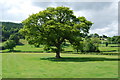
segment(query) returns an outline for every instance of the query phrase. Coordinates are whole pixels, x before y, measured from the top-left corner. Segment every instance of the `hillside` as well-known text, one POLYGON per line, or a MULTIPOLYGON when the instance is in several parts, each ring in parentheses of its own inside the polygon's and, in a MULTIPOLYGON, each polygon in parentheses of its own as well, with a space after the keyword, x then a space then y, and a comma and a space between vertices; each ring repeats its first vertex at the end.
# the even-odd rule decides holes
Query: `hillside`
POLYGON ((23 27, 22 23, 17 23, 9 22, 0 22, 1 23, 2 23, 2 26, 0 25, 1 28, 3 26, 5 26, 7 30, 10 30, 12 28, 22 28, 23 27))
POLYGON ((14 35, 18 36, 19 34, 19 36, 21 35, 17 32, 23 27, 22 23, 18 23, 8 22, 0 22, 1 23, 3 24, 1 25, 0 26, 2 29, 0 29, 0 33, 3 33, 1 34, 0 34, 0 38, 3 40, 1 41, 5 41, 9 39, 11 35, 12 35, 16 36, 14 35))

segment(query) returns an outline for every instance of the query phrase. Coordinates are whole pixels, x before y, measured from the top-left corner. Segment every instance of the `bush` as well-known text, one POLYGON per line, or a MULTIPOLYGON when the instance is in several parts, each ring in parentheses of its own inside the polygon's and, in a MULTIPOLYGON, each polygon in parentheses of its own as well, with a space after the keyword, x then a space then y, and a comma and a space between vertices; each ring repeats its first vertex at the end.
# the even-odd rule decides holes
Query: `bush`
POLYGON ((99 52, 99 49, 98 49, 100 41, 95 38, 90 38, 92 39, 86 39, 83 43, 82 49, 81 52, 99 52))
POLYGON ((4 42, 3 45, 4 49, 10 49, 8 50, 13 51, 15 46, 16 46, 16 45, 15 41, 11 40, 8 40, 4 42))

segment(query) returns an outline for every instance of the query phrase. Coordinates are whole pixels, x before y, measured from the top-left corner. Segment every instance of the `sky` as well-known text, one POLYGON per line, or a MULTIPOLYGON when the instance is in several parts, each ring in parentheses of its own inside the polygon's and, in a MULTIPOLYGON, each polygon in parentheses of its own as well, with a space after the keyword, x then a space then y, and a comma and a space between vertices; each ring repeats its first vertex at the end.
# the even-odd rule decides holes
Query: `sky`
POLYGON ((61 6, 70 7, 71 11, 72 9, 74 13, 77 17, 82 16, 86 17, 86 19, 94 23, 91 27, 90 32, 91 34, 96 33, 98 33, 100 35, 114 36, 118 35, 118 2, 114 0, 115 1, 109 0, 104 1, 96 0, 98 1, 93 0, 89 1, 87 0, 83 2, 84 1, 76 0, 78 1, 67 0, 66 2, 61 0, 57 1, 53 0, 46 0, 48 1, 42 0, 2 0, 1 2, 0 0, 0 5, 3 7, 0 7, 0 13, 2 13, 0 17, 0 21, 6 21, 20 23, 27 18, 32 14, 37 13, 47 8, 48 7, 54 7, 61 6))

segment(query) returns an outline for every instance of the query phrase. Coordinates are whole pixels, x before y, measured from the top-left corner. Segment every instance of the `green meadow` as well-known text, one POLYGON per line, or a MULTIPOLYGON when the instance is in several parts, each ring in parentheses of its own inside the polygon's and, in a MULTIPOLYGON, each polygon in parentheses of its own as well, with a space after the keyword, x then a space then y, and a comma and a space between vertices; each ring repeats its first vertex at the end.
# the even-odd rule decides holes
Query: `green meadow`
POLYGON ((63 53, 61 54, 62 58, 60 59, 54 58, 55 54, 56 53, 4 53, 2 54, 0 54, 1 55, 2 55, 2 77, 5 78, 118 78, 118 56, 102 55, 92 55, 74 54, 69 54, 63 53))
POLYGON ((101 52, 99 53, 94 54, 90 53, 81 54, 81 53, 76 54, 76 51, 71 47, 73 46, 65 47, 64 46, 64 50, 61 54, 62 58, 59 59, 55 58, 54 59, 55 53, 49 52, 44 51, 43 46, 43 45, 38 48, 28 44, 24 41, 21 42, 25 44, 23 45, 17 45, 14 50, 14 52, 10 52, 7 49, 2 51, 3 52, 0 56, 2 56, 2 77, 5 78, 118 78, 118 55, 98 55, 101 53, 112 53, 112 54, 116 53, 120 54, 118 52, 118 48, 119 48, 117 44, 109 44, 107 48, 105 45, 106 44, 101 44, 100 43, 99 48, 101 52))

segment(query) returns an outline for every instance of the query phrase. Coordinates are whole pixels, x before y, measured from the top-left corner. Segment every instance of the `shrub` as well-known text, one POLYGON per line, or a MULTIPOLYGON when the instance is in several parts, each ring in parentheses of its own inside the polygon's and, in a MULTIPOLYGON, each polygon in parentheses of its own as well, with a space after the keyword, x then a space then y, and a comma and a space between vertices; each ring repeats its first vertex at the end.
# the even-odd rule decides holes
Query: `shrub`
POLYGON ((8 50, 13 51, 15 46, 16 46, 16 45, 15 41, 11 40, 8 40, 3 43, 3 47, 6 49, 10 49, 8 50))
POLYGON ((83 47, 81 51, 82 52, 99 52, 98 46, 99 46, 100 41, 95 38, 90 38, 92 39, 87 39, 83 42, 83 46, 81 47, 83 47))

